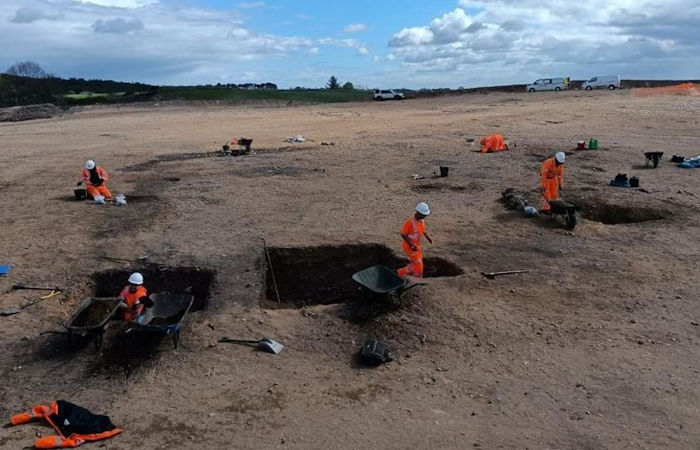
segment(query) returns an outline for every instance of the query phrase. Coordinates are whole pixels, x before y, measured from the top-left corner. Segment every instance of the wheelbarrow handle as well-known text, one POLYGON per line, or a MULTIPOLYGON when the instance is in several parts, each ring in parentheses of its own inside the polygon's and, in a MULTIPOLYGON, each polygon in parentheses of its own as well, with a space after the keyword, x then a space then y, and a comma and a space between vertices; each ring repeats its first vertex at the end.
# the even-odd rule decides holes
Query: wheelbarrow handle
POLYGON ((415 283, 413 283, 401 290, 402 293, 407 291, 417 286, 422 286, 427 285, 427 283, 419 282, 415 283))

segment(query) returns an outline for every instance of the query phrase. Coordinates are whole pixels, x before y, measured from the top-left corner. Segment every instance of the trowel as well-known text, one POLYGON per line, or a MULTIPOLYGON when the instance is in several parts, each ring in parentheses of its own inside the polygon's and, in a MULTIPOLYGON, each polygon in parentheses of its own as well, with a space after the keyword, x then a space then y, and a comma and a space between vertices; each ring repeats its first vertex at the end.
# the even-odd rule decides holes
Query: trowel
POLYGON ((251 345, 255 346, 259 350, 264 351, 275 354, 279 354, 283 350, 284 346, 280 343, 270 338, 265 338, 258 340, 247 340, 231 339, 226 337, 222 337, 218 342, 223 343, 232 343, 246 345, 251 345))

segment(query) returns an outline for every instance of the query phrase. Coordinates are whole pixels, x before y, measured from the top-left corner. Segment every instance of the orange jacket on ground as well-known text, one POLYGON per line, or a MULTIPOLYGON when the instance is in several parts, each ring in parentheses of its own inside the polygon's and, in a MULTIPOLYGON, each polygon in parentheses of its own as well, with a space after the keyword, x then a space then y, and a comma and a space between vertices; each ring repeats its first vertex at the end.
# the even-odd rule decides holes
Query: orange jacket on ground
POLYGON ((507 146, 506 146, 502 135, 498 134, 493 134, 486 137, 482 139, 481 144, 481 152, 484 153, 493 152, 497 152, 507 150, 507 146))
POLYGON ((124 431, 114 426, 107 416, 96 415, 80 407, 64 401, 59 400, 48 405, 38 405, 33 407, 31 411, 18 414, 11 417, 10 422, 11 426, 27 423, 35 419, 43 418, 55 429, 58 435, 46 436, 36 439, 35 448, 43 449, 60 448, 72 448, 77 447, 88 441, 96 441, 109 438, 124 431), (74 432, 70 433, 65 430, 73 430, 76 428, 89 429, 89 432, 82 431, 78 433, 74 432))
POLYGON ((124 319, 127 321, 131 321, 140 315, 143 311, 144 305, 139 302, 139 299, 147 296, 147 289, 143 286, 138 286, 135 292, 130 292, 130 286, 126 286, 122 291, 119 296, 126 304, 128 308, 124 314, 124 319))
MULTIPOLYGON (((93 185, 90 180, 90 170, 83 168, 81 172, 81 179, 88 187, 93 185)), ((108 173, 100 166, 96 166, 97 173, 100 178, 105 182, 109 180, 108 173)))

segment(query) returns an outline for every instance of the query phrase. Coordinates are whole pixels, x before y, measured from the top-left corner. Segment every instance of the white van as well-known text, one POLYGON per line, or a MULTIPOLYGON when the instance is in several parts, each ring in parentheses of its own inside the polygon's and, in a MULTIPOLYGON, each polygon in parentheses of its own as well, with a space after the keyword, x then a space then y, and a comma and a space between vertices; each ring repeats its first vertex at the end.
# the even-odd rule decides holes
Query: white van
POLYGON ((550 78, 548 79, 538 79, 533 83, 526 86, 526 92, 545 91, 558 91, 566 89, 565 78, 550 78))
POLYGON ((582 85, 582 89, 589 90, 595 89, 606 88, 610 90, 619 89, 621 85, 620 82, 620 75, 614 76, 600 76, 594 77, 586 81, 582 85))

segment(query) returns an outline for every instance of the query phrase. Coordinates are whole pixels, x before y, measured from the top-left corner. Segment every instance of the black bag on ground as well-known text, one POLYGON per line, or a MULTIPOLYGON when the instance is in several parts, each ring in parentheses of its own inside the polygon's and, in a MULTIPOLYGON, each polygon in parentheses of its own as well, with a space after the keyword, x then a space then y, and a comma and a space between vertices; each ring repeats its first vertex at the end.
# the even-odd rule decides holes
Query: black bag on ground
POLYGON ((390 352, 383 343, 376 339, 368 339, 363 345, 359 353, 359 359, 363 364, 371 366, 378 366, 384 363, 392 361, 393 359, 390 352))

